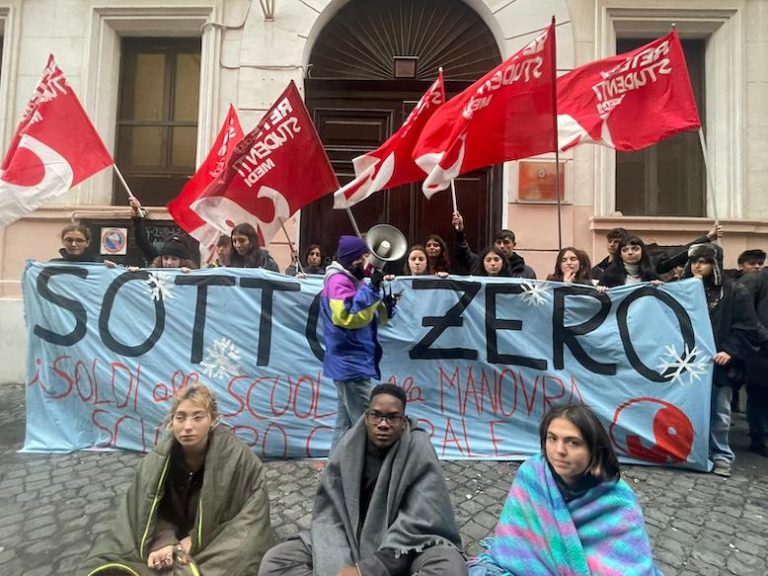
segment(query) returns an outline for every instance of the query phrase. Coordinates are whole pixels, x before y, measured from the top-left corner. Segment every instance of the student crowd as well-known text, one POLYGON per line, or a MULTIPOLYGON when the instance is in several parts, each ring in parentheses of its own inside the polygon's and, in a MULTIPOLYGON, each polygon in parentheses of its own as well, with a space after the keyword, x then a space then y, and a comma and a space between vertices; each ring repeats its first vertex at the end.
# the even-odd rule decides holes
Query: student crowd
MULTIPOLYGON (((336 384, 338 399, 336 427, 329 460, 320 478, 310 530, 275 546, 269 520, 269 505, 261 463, 242 441, 219 424, 215 397, 204 385, 190 386, 177 393, 167 420, 171 435, 143 459, 133 484, 120 507, 113 530, 95 545, 84 566, 84 574, 195 574, 331 575, 469 574, 473 576, 556 574, 657 574, 637 500, 620 477, 619 465, 605 430, 590 409, 577 405, 555 407, 540 423, 541 453, 521 465, 487 550, 478 557, 465 559, 442 472, 427 434, 405 415, 406 395, 398 386, 383 384, 371 389, 371 379, 380 379, 377 325, 396 314, 396 303, 381 287, 394 276, 368 267, 369 247, 360 237, 341 236, 333 261, 328 265, 318 245, 312 243, 301 261, 295 251, 287 275, 325 274, 321 305, 326 347, 323 371, 336 384)), ((723 251, 715 241, 723 234, 719 226, 687 245, 653 254, 641 238, 618 227, 607 234, 607 257, 592 268, 587 253, 572 246, 560 250, 547 280, 588 285, 599 291, 648 281, 653 285, 694 277, 702 281, 716 345, 710 424, 710 455, 716 475, 730 476, 734 455, 728 440, 734 394, 745 382, 752 451, 767 457, 768 404, 768 268, 763 268, 766 253, 749 249, 738 257, 739 270, 723 270, 723 251)), ((516 238, 512 230, 499 230, 492 245, 475 254, 467 243, 461 213, 452 217, 454 233, 452 252, 442 238, 433 234, 406 252, 402 273, 409 276, 463 274, 536 279, 535 272, 516 251, 516 238)), ((279 271, 274 259, 260 246, 256 230, 242 223, 218 241, 218 265, 279 271)), ((150 267, 195 269, 185 239, 173 237, 156 250, 147 240, 140 205, 132 200, 135 237, 150 267)), ((89 250, 89 229, 72 224, 62 230, 62 261, 98 261, 89 250)))

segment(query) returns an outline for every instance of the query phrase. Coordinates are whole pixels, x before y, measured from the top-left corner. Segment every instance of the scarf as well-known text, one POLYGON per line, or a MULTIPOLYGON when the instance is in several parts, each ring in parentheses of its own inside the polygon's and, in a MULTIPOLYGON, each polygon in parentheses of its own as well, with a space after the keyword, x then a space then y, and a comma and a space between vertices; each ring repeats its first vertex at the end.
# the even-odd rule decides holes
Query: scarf
POLYGON ((470 566, 493 565, 502 569, 502 574, 517 576, 542 576, 556 574, 563 576, 588 576, 593 574, 603 576, 653 576, 661 574, 654 565, 640 507, 632 490, 623 480, 601 482, 583 495, 567 503, 564 501, 543 455, 539 454, 529 459, 519 468, 487 551, 470 561, 470 566))
POLYGON ((361 418, 343 438, 323 471, 315 500, 310 531, 301 534, 302 540, 310 539, 313 556, 314 574, 324 576, 336 574, 342 566, 354 564, 371 556, 380 549, 393 549, 396 556, 416 552, 437 544, 446 544, 461 550, 461 542, 443 473, 427 433, 409 421, 399 441, 390 448, 382 463, 365 518, 360 518, 360 493, 367 441, 365 419, 361 418))

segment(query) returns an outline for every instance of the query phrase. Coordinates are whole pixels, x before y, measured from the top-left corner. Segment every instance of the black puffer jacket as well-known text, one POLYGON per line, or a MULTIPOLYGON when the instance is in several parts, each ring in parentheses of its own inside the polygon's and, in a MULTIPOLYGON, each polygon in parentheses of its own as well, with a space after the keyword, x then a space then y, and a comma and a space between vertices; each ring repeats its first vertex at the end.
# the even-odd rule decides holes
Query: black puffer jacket
MULTIPOLYGON (((471 273, 477 269, 481 265, 479 256, 470 249, 465 233, 457 230, 454 234, 454 242, 453 251, 455 261, 463 268, 471 273)), ((509 276, 530 279, 536 279, 536 273, 531 267, 527 265, 522 257, 514 253, 509 259, 510 269, 509 276)))
POLYGON ((747 376, 747 385, 751 387, 768 388, 768 269, 764 268, 762 270, 742 275, 737 284, 745 291, 754 325, 752 333, 751 348, 746 358, 747 376))

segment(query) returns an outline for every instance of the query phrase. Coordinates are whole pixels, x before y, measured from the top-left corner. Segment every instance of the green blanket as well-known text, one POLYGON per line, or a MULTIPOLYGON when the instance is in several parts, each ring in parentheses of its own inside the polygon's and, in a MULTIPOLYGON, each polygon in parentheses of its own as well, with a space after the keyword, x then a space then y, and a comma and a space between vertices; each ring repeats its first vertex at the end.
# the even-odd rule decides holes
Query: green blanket
MULTIPOLYGON (((222 425, 211 431, 199 506, 193 529, 191 554, 204 576, 237 576, 256 575, 263 555, 274 542, 264 470, 260 461, 244 442, 222 425)), ((141 460, 133 482, 119 506, 111 529, 97 541, 79 573, 90 575, 121 573, 135 575, 157 576, 157 572, 147 567, 147 558, 157 522, 157 512, 170 468, 170 453, 176 439, 170 436, 141 460)), ((186 569, 193 576, 195 571, 186 569)))

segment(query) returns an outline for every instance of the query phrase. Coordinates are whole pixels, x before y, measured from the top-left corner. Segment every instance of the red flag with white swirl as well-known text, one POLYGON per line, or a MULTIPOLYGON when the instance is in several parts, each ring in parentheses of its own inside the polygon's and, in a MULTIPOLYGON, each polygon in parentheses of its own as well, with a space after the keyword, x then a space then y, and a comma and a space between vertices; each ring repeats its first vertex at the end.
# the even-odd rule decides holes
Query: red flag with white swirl
POLYGON ((555 150, 554 109, 553 87, 555 64, 555 36, 554 23, 523 48, 444 105, 429 119, 414 148, 413 156, 416 162, 427 174, 422 190, 428 198, 438 191, 446 189, 451 180, 464 173, 506 161, 523 158, 555 150))
POLYGON ((701 125, 678 32, 674 32, 629 52, 587 64, 557 79, 559 146, 564 150, 582 143, 600 144, 623 151, 640 150, 682 131, 696 129, 701 125))
POLYGON ((0 168, 0 226, 5 226, 40 207, 47 201, 60 195, 99 171, 113 164, 113 160, 89 119, 75 93, 55 61, 54 56, 50 55, 42 77, 31 98, 0 168))
POLYGON ((296 85, 292 81, 254 129, 245 136, 235 148, 223 172, 210 184, 201 197, 192 204, 192 208, 203 219, 221 229, 228 230, 241 223, 250 223, 258 231, 262 244, 268 244, 281 227, 281 223, 307 204, 338 189, 338 181, 296 85))
POLYGON ((376 150, 357 157, 353 161, 356 177, 334 194, 334 208, 341 209, 350 207, 378 191, 422 180, 425 172, 415 163, 412 157, 414 147, 423 127, 445 101, 445 94, 442 69, 437 79, 419 101, 398 131, 376 150))
POLYGON ((208 155, 197 171, 180 192, 168 205, 169 212, 177 224, 199 242, 202 263, 211 264, 216 257, 216 244, 220 234, 229 232, 228 228, 221 229, 214 224, 209 223, 202 219, 191 207, 192 203, 202 196, 207 188, 224 169, 235 147, 243 139, 243 131, 236 111, 231 104, 228 113, 214 143, 208 155))

